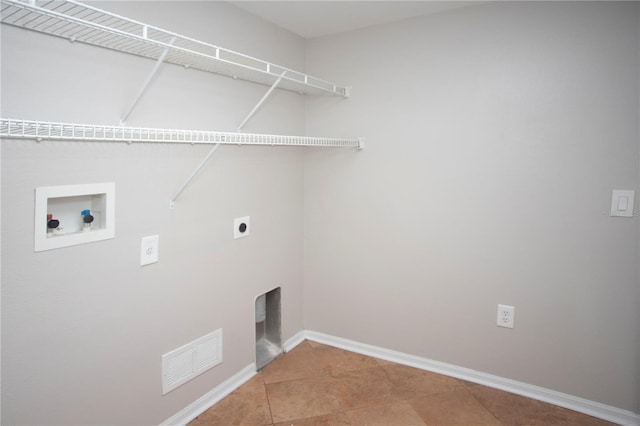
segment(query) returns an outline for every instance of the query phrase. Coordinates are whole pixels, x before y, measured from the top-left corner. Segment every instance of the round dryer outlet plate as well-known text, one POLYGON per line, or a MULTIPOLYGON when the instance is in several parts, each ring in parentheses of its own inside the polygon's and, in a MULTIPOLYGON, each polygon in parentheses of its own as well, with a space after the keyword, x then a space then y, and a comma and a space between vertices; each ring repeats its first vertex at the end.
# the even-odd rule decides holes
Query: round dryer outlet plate
POLYGON ((234 219, 234 239, 237 239, 249 236, 251 227, 250 226, 250 216, 243 217, 234 219))

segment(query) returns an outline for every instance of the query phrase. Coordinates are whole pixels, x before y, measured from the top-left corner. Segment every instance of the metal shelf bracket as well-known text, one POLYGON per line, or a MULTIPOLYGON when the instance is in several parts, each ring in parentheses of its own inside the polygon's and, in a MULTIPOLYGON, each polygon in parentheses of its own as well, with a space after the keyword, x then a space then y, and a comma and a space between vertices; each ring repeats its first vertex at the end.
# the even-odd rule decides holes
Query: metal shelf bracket
MULTIPOLYGON (((135 97, 128 108, 122 116, 120 122, 120 126, 125 126, 128 118, 132 111, 135 107, 147 89, 158 72, 165 59, 177 37, 172 37, 168 44, 160 56, 156 61, 155 65, 135 97)), ((146 36, 146 26, 144 30, 146 36)))
POLYGON ((184 190, 205 165, 217 150, 221 144, 217 143, 211 150, 194 171, 187 179, 183 184, 175 193, 171 198, 169 202, 169 208, 174 210, 175 206, 175 201, 184 190))
POLYGON ((260 107, 267 99, 282 80, 286 73, 286 71, 284 71, 267 91, 264 96, 260 99, 256 105, 249 113, 245 119, 239 124, 237 128, 237 132, 241 132, 241 131, 244 126, 252 117, 257 111, 260 107))

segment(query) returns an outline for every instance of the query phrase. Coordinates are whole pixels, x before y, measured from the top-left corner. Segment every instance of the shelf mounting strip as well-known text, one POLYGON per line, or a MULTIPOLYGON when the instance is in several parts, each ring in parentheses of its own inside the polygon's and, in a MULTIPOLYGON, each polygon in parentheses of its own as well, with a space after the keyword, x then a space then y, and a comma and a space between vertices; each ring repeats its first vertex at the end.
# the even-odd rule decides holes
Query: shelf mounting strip
POLYGON ((72 0, 1 0, 0 23, 27 29, 75 41, 103 47, 157 60, 161 58, 166 62, 270 86, 277 80, 281 80, 277 87, 300 93, 316 94, 327 93, 346 97, 350 97, 350 88, 342 86, 250 56, 152 26, 124 17, 72 0))

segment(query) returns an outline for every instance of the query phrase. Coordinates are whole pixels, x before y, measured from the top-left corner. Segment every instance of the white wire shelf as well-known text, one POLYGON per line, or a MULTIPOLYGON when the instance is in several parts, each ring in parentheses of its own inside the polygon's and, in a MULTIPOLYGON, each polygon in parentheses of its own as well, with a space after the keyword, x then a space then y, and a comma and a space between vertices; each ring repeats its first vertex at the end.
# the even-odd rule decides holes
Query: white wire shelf
POLYGON ((282 146, 338 147, 350 147, 363 149, 363 139, 352 139, 275 135, 207 131, 166 129, 92 125, 0 118, 0 137, 10 139, 31 139, 39 141, 45 140, 103 142, 150 143, 206 144, 251 145, 282 146))
POLYGON ((1 0, 0 22, 6 24, 76 41, 158 60, 166 49, 169 49, 163 61, 187 67, 271 86, 282 75, 282 80, 279 87, 292 91, 311 94, 328 93, 348 97, 350 88, 342 86, 281 66, 227 49, 187 37, 130 19, 72 0, 1 0))

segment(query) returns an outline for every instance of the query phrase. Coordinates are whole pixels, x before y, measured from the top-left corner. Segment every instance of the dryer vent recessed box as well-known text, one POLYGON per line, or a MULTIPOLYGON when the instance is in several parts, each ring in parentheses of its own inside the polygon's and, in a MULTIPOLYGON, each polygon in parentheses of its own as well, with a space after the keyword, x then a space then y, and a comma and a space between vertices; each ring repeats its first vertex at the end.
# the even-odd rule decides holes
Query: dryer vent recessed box
POLYGON ((98 184, 89 184, 58 186, 38 187, 35 190, 34 250, 37 252, 114 238, 115 210, 115 183, 102 183, 98 184))

